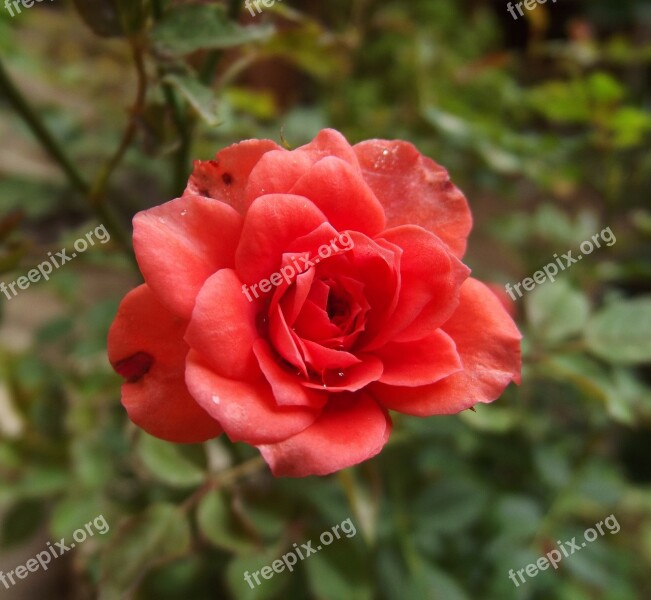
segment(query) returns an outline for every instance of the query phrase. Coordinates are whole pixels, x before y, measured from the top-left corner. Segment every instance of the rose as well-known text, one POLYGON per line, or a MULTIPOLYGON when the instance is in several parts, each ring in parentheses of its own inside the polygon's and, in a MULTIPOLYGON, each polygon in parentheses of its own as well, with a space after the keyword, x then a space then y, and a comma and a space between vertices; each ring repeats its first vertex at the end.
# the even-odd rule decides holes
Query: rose
POLYGON ((289 152, 270 141, 249 140, 225 149, 213 161, 197 162, 183 196, 134 216, 134 248, 146 283, 126 294, 109 334, 109 358, 116 371, 126 378, 121 397, 131 419, 152 435, 175 442, 200 442, 225 432, 230 439, 257 446, 276 476, 324 475, 376 456, 388 440, 391 428, 389 409, 416 416, 454 413, 496 399, 520 373, 520 333, 500 301, 483 283, 469 277, 469 269, 460 261, 472 222, 467 203, 444 169, 403 141, 370 140, 351 147, 339 132, 324 129, 310 144, 289 152), (299 261, 307 265, 256 298, 242 292, 299 261), (323 259, 319 249, 337 239, 350 240, 348 246, 323 259))

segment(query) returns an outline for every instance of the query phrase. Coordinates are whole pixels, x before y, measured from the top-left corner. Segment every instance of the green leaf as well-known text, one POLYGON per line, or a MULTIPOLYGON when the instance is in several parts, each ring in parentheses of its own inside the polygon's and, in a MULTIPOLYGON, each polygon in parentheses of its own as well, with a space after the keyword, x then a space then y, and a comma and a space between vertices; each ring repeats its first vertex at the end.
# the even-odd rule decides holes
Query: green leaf
POLYGON ((618 364, 631 364, 651 362, 651 297, 645 297, 632 300, 617 301, 603 309, 590 320, 586 329, 585 341, 590 351, 607 361, 618 364))
POLYGON ((266 566, 271 566, 274 561, 281 559, 284 550, 281 545, 277 545, 257 554, 238 556, 229 563, 226 569, 226 579, 233 598, 240 600, 257 600, 281 598, 280 594, 288 584, 297 567, 292 567, 293 571, 289 572, 286 567, 279 573, 273 571, 273 575, 268 580, 262 577, 260 571, 266 566), (251 574, 256 573, 260 584, 258 585, 251 574), (251 583, 247 583, 244 574, 248 574, 251 583))
POLYGON ((217 100, 211 88, 204 85, 196 78, 188 75, 183 75, 169 74, 164 77, 162 81, 177 89, 190 104, 200 117, 205 120, 208 125, 215 126, 219 124, 219 119, 217 115, 217 100))
MULTIPOLYGON (((335 540, 336 548, 324 547, 304 561, 310 587, 315 597, 325 600, 338 600, 342 598, 349 600, 370 600, 373 596, 370 575, 364 565, 364 557, 354 543, 346 538, 335 540)), ((316 551, 320 546, 316 544, 318 537, 314 544, 316 551)))
POLYGON ((197 513, 197 522, 200 530, 212 544, 220 548, 238 553, 245 552, 250 552, 255 548, 251 539, 247 537, 242 528, 237 526, 237 521, 223 495, 219 491, 213 490, 204 497, 199 505, 197 513))
POLYGON ((204 471, 183 455, 179 446, 158 439, 143 433, 139 441, 137 450, 139 458, 150 473, 160 481, 174 487, 184 488, 195 487, 201 483, 205 477, 204 471))
POLYGON ((550 342, 559 342, 578 334, 584 327, 589 315, 590 306, 585 296, 580 291, 574 290, 566 280, 558 280, 554 282, 547 281, 537 287, 526 296, 526 311, 531 325, 542 338, 550 342))
POLYGON ((205 4, 207 5, 188 5, 175 7, 167 11, 161 20, 154 28, 151 34, 151 38, 158 51, 168 55, 181 56, 203 49, 223 49, 255 41, 266 40, 274 33, 274 28, 271 24, 256 25, 243 27, 230 20, 222 6, 205 4))
POLYGON ((50 532, 55 539, 59 539, 64 537, 68 537, 77 529, 82 528, 88 523, 94 521, 98 516, 106 514, 104 511, 105 502, 100 495, 81 493, 77 492, 70 492, 68 496, 58 502, 53 511, 49 522, 50 532))
POLYGON ((19 502, 10 508, 3 517, 0 535, 0 546, 6 547, 22 543, 28 540, 34 535, 41 525, 44 519, 45 513, 42 501, 38 500, 27 500, 19 502))
POLYGON ((191 535, 190 526, 185 515, 173 505, 165 504, 151 505, 143 514, 129 519, 122 524, 106 548, 101 561, 100 589, 99 600, 121 600, 134 590, 148 570, 153 567, 180 557, 190 550, 191 535))

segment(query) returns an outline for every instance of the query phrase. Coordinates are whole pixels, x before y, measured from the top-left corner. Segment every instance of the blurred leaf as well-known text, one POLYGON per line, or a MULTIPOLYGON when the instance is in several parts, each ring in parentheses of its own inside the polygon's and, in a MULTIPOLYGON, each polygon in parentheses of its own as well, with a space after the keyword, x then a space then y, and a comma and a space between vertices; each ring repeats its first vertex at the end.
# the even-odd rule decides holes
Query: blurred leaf
POLYGON ((243 27, 229 19, 222 5, 187 5, 177 6, 167 10, 160 21, 152 30, 151 39, 159 51, 165 54, 176 56, 182 56, 203 49, 221 49, 256 41, 268 39, 274 32, 274 27, 269 24, 247 26, 243 27))
POLYGON ((183 556, 190 550, 191 534, 190 527, 185 515, 173 505, 165 504, 153 504, 143 513, 124 522, 113 536, 102 555, 99 600, 122 600, 134 590, 148 570, 155 566, 183 556))
POLYGON ((3 516, 0 537, 0 545, 5 548, 25 542, 33 536, 43 524, 45 513, 42 501, 29 499, 29 500, 20 501, 11 507, 3 516))
POLYGON ((559 342, 578 334, 584 327, 589 314, 590 306, 585 296, 580 291, 573 289, 566 280, 558 280, 554 282, 547 281, 533 289, 526 297, 526 309, 530 322, 536 333, 549 342, 559 342))
POLYGON ((103 513, 103 509, 104 503, 102 497, 98 495, 81 493, 77 492, 69 492, 67 496, 58 502, 54 508, 49 523, 50 532, 55 539, 59 539, 64 537, 68 537, 76 530, 83 527, 103 513))
POLYGON ((217 114, 217 100, 212 89, 204 85, 195 77, 188 75, 167 74, 162 81, 178 89, 185 98, 201 118, 205 120, 208 125, 215 126, 220 123, 217 114))
POLYGON ((219 548, 238 553, 251 552, 255 546, 253 542, 238 525, 237 520, 225 498, 220 491, 214 490, 205 495, 198 507, 197 516, 197 522, 199 529, 209 541, 219 548))
POLYGON ((276 545, 259 553, 250 555, 240 555, 230 561, 226 569, 226 580, 233 598, 240 600, 253 600, 274 599, 282 597, 281 593, 288 584, 291 576, 296 574, 296 566, 291 573, 286 568, 280 573, 273 572, 273 576, 269 579, 262 578, 259 572, 263 567, 272 565, 273 561, 280 559, 284 551, 281 545, 276 545), (258 571, 259 586, 251 574, 258 571), (245 574, 249 575, 251 583, 246 583, 245 574))
POLYGON ((304 563, 307 574, 309 586, 315 597, 325 600, 339 600, 343 598, 350 600, 370 600, 373 596, 370 574, 365 565, 365 556, 354 543, 344 537, 339 540, 335 540, 336 548, 317 545, 318 537, 314 542, 314 549, 319 551, 305 559, 304 563))
POLYGON ((651 297, 643 297, 632 300, 626 300, 614 302, 597 313, 589 322, 586 329, 585 340, 589 350, 599 357, 612 363, 631 364, 651 362, 651 297))
POLYGON ((205 472, 182 454, 179 447, 172 443, 157 439, 143 432, 137 447, 138 456, 148 471, 158 480, 171 486, 182 488, 197 487, 205 478, 205 472))
POLYGON ((461 477, 438 481, 436 485, 428 487, 418 494, 412 504, 413 516, 419 535, 435 535, 442 532, 451 533, 460 531, 467 527, 480 516, 484 509, 485 505, 482 487, 471 480, 461 477))
POLYGON ((458 415, 464 422, 474 429, 496 433, 503 433, 513 428, 517 422, 515 413, 512 410, 495 406, 486 406, 480 405, 475 407, 475 412, 468 410, 463 411, 458 415))

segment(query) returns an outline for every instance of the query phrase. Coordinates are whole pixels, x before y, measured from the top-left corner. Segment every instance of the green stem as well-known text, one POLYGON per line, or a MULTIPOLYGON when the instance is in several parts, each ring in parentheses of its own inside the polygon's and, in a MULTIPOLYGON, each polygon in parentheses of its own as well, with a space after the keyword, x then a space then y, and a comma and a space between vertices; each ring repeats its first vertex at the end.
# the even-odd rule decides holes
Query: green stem
POLYGON ((122 160, 133 140, 137 131, 137 124, 136 117, 143 112, 147 91, 147 78, 142 49, 142 42, 136 37, 129 40, 137 75, 137 88, 136 97, 129 121, 118 147, 113 155, 106 163, 94 181, 90 195, 91 202, 97 204, 102 203, 107 183, 112 173, 122 160))
POLYGON ((76 190, 85 195, 89 192, 90 186, 76 168, 73 162, 47 128, 40 117, 27 101, 13 82, 0 58, 0 87, 16 112, 21 116, 35 136, 51 156, 61 167, 71 184, 76 190))
MULTIPOLYGON (((20 115, 34 135, 53 159, 61 168, 73 188, 86 197, 90 197, 91 187, 79 172, 73 162, 59 143, 46 126, 40 116, 29 103, 14 83, 0 58, 0 87, 16 112, 20 115)), ((132 256, 132 250, 129 238, 119 221, 108 207, 102 204, 90 202, 90 208, 106 226, 121 246, 132 256)))

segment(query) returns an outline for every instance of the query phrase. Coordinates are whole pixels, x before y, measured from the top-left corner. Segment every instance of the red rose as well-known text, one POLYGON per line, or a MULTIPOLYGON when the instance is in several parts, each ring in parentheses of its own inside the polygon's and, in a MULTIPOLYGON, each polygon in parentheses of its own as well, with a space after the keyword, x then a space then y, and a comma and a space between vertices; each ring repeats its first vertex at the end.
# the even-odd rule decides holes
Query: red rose
POLYGON ((388 409, 419 416, 456 413, 480 402, 492 402, 520 373, 520 333, 493 291, 469 276, 469 270, 461 261, 472 220, 464 195, 450 182, 447 171, 403 141, 370 140, 351 147, 339 132, 325 129, 309 144, 290 152, 267 140, 249 140, 225 149, 213 161, 197 162, 184 195, 178 199, 137 214, 134 219, 134 249, 146 282, 125 296, 109 334, 109 358, 116 371, 126 378, 121 397, 132 421, 152 435, 175 442, 200 442, 225 432, 230 439, 257 446, 276 476, 324 475, 358 463, 378 454, 392 431, 388 409))

